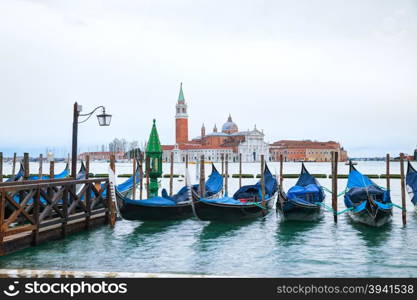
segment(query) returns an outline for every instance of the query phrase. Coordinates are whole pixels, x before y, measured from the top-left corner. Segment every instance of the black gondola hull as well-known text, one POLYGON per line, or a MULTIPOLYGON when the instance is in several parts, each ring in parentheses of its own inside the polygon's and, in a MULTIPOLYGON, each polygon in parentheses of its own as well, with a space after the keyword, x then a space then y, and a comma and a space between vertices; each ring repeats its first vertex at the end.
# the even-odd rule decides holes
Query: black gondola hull
POLYGON ((214 203, 208 203, 200 201, 200 202, 194 202, 196 214, 199 219, 205 221, 232 221, 245 220, 262 217, 266 215, 270 211, 273 206, 273 201, 275 197, 273 197, 266 202, 265 210, 259 206, 255 205, 249 205, 245 206, 241 205, 230 205, 214 203))
POLYGON ((173 207, 151 206, 132 205, 132 204, 125 203, 122 208, 118 208, 123 219, 130 220, 140 220, 144 221, 153 220, 176 220, 188 218, 193 215, 192 208, 190 204, 186 205, 180 205, 173 207))
POLYGON ((363 224, 374 227, 380 227, 386 224, 391 221, 392 217, 392 210, 385 210, 379 209, 375 212, 371 212, 365 209, 359 212, 349 212, 349 215, 354 222, 362 223, 363 224))

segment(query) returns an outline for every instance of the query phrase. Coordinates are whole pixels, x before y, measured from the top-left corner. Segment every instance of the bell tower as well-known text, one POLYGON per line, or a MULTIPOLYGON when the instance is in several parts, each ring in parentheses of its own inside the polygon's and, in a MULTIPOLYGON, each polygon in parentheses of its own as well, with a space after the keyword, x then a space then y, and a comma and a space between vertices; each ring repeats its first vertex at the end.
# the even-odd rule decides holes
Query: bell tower
POLYGON ((182 87, 182 83, 181 82, 180 89, 178 100, 176 106, 176 113, 175 117, 176 121, 176 142, 177 144, 184 143, 188 142, 188 122, 187 105, 185 102, 185 100, 182 87))

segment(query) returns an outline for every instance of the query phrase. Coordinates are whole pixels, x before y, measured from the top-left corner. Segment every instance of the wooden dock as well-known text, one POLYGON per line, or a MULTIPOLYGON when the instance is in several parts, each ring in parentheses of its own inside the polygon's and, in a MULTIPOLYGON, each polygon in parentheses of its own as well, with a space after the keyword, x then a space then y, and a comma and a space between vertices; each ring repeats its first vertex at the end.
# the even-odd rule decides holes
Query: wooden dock
POLYGON ((39 180, 0 183, 0 256, 45 242, 62 238, 69 234, 85 230, 105 224, 115 225, 116 214, 109 190, 110 185, 108 178, 75 180, 71 178, 69 179, 39 180))

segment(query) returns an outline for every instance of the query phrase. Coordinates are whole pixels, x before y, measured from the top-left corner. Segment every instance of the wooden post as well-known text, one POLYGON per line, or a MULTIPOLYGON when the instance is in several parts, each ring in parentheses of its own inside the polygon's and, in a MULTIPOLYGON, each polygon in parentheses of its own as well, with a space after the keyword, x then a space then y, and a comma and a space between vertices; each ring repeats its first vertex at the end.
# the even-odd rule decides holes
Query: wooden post
POLYGON ((0 183, 3 182, 3 152, 0 152, 0 183))
POLYGON ((139 167, 140 177, 140 182, 139 199, 142 200, 143 194, 143 179, 144 175, 143 168, 143 154, 141 154, 140 157, 140 163, 139 167))
POLYGON ((12 178, 14 179, 15 174, 16 170, 16 158, 17 154, 15 152, 13 156, 12 169, 12 178))
POLYGON ((243 154, 239 153, 239 188, 241 188, 242 184, 242 155, 243 154))
POLYGON ((147 193, 147 197, 148 199, 150 194, 149 190, 150 186, 149 188, 150 180, 149 176, 150 174, 150 157, 146 156, 146 186, 147 193))
MULTIPOLYGON (((86 203, 86 208, 87 214, 85 224, 85 228, 88 229, 89 229, 90 225, 91 215, 91 183, 88 183, 88 187, 87 187, 85 195, 86 203)), ((86 162, 86 179, 89 179, 90 167, 90 156, 88 155, 87 154, 85 158, 86 162)))
MULTIPOLYGON (((69 195, 69 189, 73 189, 73 187, 71 186, 66 186, 64 191, 63 194, 63 198, 62 209, 64 217, 63 219, 64 219, 61 226, 61 233, 62 237, 65 237, 67 233, 68 214, 68 210, 69 206, 68 207, 69 195)), ((54 166, 53 161, 49 162, 52 164, 52 176, 54 172, 53 167, 54 166)))
POLYGON ((264 174, 265 166, 264 155, 261 155, 261 198, 262 206, 266 207, 265 206, 265 179, 264 174))
POLYGON ((23 163, 24 165, 24 179, 26 180, 28 179, 30 175, 29 164, 29 153, 24 153, 23 163))
POLYGON ((204 198, 205 194, 205 162, 204 155, 201 155, 200 166, 200 180, 199 184, 200 192, 200 197, 203 198, 204 198))
POLYGON ((133 182, 132 199, 135 200, 136 198, 136 189, 137 179, 136 174, 137 164, 137 160, 135 156, 134 155, 132 162, 133 160, 133 173, 132 173, 133 178, 133 182))
MULTIPOLYGON (((222 153, 221 156, 221 174, 224 181, 224 153, 222 153)), ((224 186, 222 190, 222 195, 224 195, 224 189, 225 191, 224 186)))
POLYGON ((43 156, 41 153, 39 156, 39 180, 42 180, 43 178, 43 156))
POLYGON ((225 194, 227 197, 228 193, 228 154, 226 154, 225 157, 225 178, 224 176, 225 182, 225 194))
POLYGON ((188 168, 189 160, 188 153, 187 151, 185 159, 185 166, 187 170, 188 168))
POLYGON ((387 190, 390 190, 390 156, 388 153, 386 156, 386 186, 387 190))
MULTIPOLYGON (((107 199, 109 214, 109 222, 110 226, 114 227, 115 226, 116 218, 116 209, 111 197, 110 186, 109 187, 107 191, 107 199)), ((111 155, 110 156, 110 167, 113 171, 115 174, 115 155, 113 154, 111 155)))
POLYGON ((53 179, 54 177, 54 161, 50 161, 50 167, 49 169, 50 179, 53 179))
POLYGON ((403 208, 402 213, 402 219, 403 225, 406 225, 406 198, 405 189, 404 164, 404 155, 402 152, 400 155, 400 164, 401 182, 401 190, 402 208, 403 208))
POLYGON ((169 195, 172 196, 173 192, 173 176, 174 168, 174 164, 173 159, 174 161, 174 155, 173 151, 171 151, 170 156, 170 173, 169 190, 169 195))
POLYGON ((332 206, 334 217, 334 222, 337 223, 337 177, 338 169, 338 152, 333 151, 332 154, 332 206))
POLYGON ((284 155, 280 154, 280 175, 279 182, 280 188, 282 191, 283 179, 283 156, 284 155))

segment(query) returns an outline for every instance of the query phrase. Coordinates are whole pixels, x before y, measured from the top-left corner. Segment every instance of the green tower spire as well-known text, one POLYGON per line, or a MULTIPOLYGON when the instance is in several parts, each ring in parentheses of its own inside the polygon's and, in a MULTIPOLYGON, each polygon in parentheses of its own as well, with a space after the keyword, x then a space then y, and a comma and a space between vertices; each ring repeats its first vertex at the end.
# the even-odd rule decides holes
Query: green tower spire
POLYGON ((162 174, 162 155, 163 153, 158 134, 156 127, 156 121, 154 118, 152 128, 146 149, 146 167, 147 173, 149 169, 149 176, 150 180, 149 187, 149 193, 148 197, 154 197, 158 195, 158 179, 162 174))
POLYGON ((182 81, 180 85, 180 90, 178 98, 178 102, 185 102, 185 100, 182 87, 182 81))

